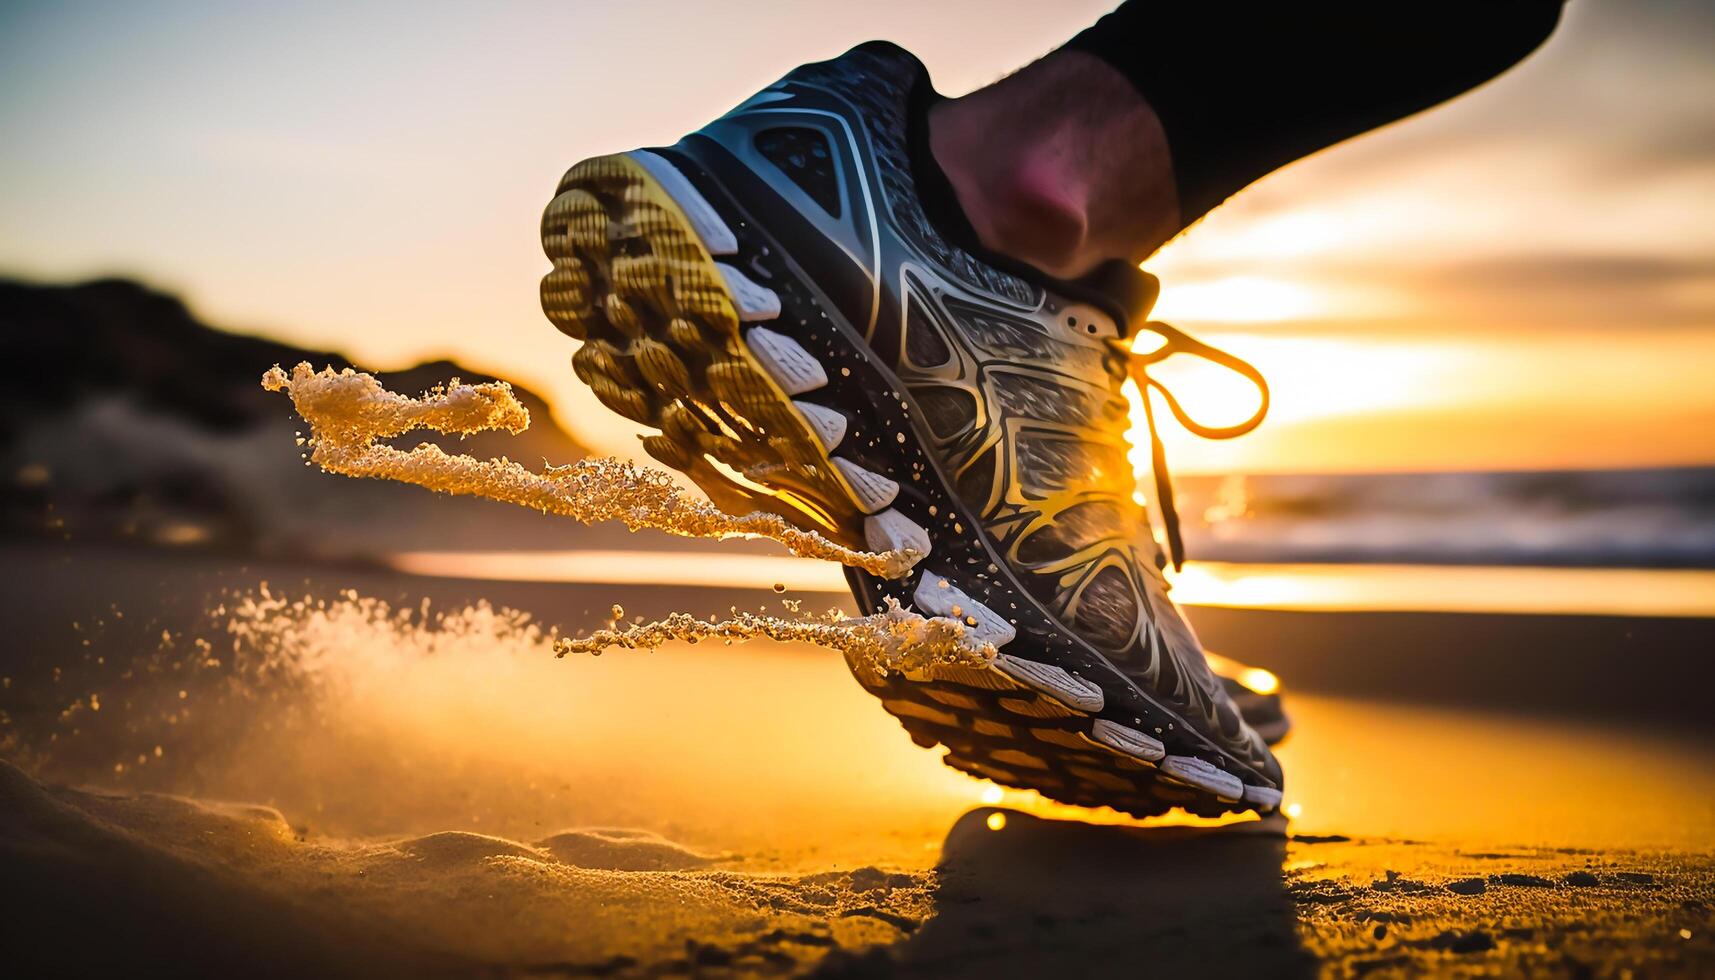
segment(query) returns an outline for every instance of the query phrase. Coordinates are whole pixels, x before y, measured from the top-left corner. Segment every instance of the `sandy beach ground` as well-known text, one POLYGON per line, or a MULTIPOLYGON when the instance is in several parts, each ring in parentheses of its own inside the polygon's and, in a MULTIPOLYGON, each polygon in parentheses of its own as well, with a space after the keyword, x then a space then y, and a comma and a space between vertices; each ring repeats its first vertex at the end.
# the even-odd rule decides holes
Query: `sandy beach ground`
POLYGON ((913 745, 825 650, 760 643, 554 660, 539 625, 594 626, 620 601, 629 615, 829 603, 830 597, 703 589, 515 584, 406 577, 390 571, 71 546, 5 546, 4 767, 0 769, 0 947, 18 974, 485 975, 777 974, 982 976, 1543 974, 1708 976, 1715 968, 1715 759, 1706 716, 1687 709, 1709 686, 1707 622, 1564 618, 1528 624, 1476 617, 1314 617, 1194 610, 1206 634, 1287 676, 1296 731, 1282 752, 1293 819, 1214 826, 1136 825, 1106 811, 1079 811, 963 777, 913 745), (1629 680, 1596 697, 1603 670, 1648 677, 1675 709, 1658 711, 1629 680), (480 598, 528 612, 531 621, 468 608, 480 598), (1548 643, 1508 659, 1517 636, 1548 643))

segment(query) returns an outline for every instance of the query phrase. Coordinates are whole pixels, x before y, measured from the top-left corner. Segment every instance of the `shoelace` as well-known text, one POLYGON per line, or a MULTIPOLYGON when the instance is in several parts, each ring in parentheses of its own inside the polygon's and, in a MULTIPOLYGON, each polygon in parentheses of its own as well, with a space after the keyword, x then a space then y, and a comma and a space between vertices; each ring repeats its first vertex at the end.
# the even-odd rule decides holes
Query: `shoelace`
POLYGON ((1169 557, 1175 570, 1180 569, 1183 561, 1183 544, 1162 442, 1158 432, 1150 391, 1159 392, 1174 418, 1188 431, 1207 439, 1229 439, 1249 433, 1261 423, 1271 404, 1267 382, 1257 368, 1238 357, 1205 344, 1164 322, 1148 321, 1140 328, 1163 337, 1164 343, 1153 351, 1138 353, 1130 349, 1131 337, 1124 342, 1129 361, 1129 374, 1139 387, 1151 441, 1151 466, 1156 486, 1156 497, 1167 539, 1169 557), (1231 426, 1212 426, 1199 423, 1190 416, 1169 389, 1148 374, 1148 368, 1176 354, 1185 354, 1203 359, 1238 373, 1256 386, 1260 395, 1260 405, 1247 420, 1231 426))

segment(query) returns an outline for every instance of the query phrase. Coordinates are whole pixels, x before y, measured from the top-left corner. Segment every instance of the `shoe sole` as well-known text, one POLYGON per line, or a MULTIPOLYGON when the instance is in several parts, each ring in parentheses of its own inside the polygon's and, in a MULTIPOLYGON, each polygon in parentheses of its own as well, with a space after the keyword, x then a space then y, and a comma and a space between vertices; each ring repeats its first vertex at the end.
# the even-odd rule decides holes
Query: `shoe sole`
POLYGON ((686 176, 660 155, 639 151, 589 159, 568 170, 543 217, 542 240, 554 269, 542 280, 542 308, 558 329, 584 343, 573 357, 574 371, 608 409, 660 432, 643 440, 651 457, 692 477, 718 506, 732 513, 765 510, 844 544, 878 550, 912 547, 922 555, 916 567, 891 583, 848 571, 861 602, 874 608, 886 592, 924 613, 963 620, 970 636, 1001 650, 989 667, 942 667, 907 676, 853 672, 921 746, 947 745, 947 765, 1007 786, 1032 789, 1057 800, 1148 816, 1179 806, 1199 814, 1278 808, 1279 790, 1251 784, 1195 755, 1175 755, 1154 735, 1184 723, 1157 706, 1100 716, 1109 702, 1103 687, 1063 667, 1011 655, 1004 649, 1020 631, 1067 645, 1059 626, 1011 602, 1008 617, 990 606, 1001 574, 920 448, 907 401, 888 372, 837 332, 798 321, 792 332, 822 352, 820 358, 779 324, 782 298, 744 273, 735 231, 686 176), (992 600, 987 606, 965 592, 968 588, 992 600))

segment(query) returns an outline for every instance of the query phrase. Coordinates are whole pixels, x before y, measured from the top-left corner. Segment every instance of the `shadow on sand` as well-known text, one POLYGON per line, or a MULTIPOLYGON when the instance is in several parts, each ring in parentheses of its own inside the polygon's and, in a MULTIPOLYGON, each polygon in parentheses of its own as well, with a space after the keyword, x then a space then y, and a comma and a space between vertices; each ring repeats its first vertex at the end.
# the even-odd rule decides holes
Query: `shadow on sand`
POLYGON ((935 914, 905 942, 854 956, 836 954, 823 963, 822 975, 1027 976, 1133 977, 1141 975, 1258 976, 1311 976, 1316 960, 1298 944, 1293 903, 1286 892, 1282 868, 1287 842, 1279 825, 1254 823, 1215 828, 1136 828, 1044 819, 1007 809, 981 808, 967 812, 952 827, 943 846, 935 914))

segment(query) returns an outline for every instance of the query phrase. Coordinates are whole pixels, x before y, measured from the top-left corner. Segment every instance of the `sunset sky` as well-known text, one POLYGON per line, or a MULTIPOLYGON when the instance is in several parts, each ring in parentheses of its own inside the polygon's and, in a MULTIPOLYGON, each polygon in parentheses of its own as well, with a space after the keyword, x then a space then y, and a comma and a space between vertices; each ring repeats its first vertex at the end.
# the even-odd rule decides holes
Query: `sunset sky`
MULTIPOLYGON (((879 35, 917 51, 947 93, 965 92, 1048 50, 1106 10, 1109 2, 639 2, 526 4, 0 4, 0 272, 53 282, 122 273, 183 294, 202 317, 223 326, 341 350, 381 370, 445 354, 549 393, 562 421, 599 449, 635 453, 632 431, 574 383, 567 363, 572 347, 537 311, 538 215, 562 169, 588 154, 675 140, 796 65, 879 35)), ((1165 282, 1159 315, 1255 361, 1275 384, 1276 412, 1257 434, 1228 444, 1169 437, 1177 472, 1493 468, 1715 463, 1715 8, 1688 0, 1573 0, 1559 33, 1525 65, 1462 100, 1287 168, 1240 195, 1148 264, 1165 282)), ((1224 379, 1186 370, 1178 388, 1190 405, 1241 412, 1243 396, 1224 379)))

